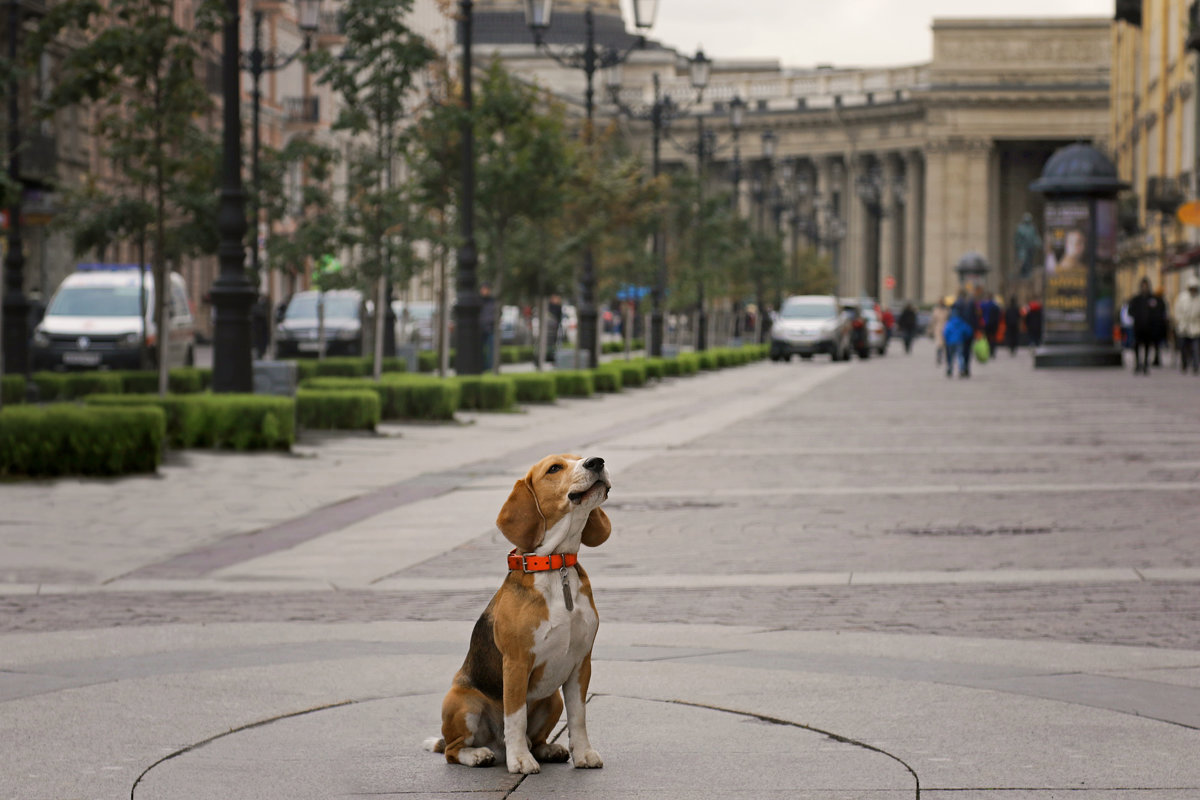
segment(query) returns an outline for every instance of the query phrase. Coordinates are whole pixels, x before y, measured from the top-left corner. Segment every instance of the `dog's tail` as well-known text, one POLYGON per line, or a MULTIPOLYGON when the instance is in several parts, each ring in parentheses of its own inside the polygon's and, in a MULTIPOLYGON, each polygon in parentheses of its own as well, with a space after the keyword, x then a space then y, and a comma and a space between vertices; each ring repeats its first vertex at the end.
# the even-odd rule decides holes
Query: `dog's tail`
POLYGON ((443 737, 429 737, 423 743, 423 748, 429 752, 438 753, 444 753, 445 749, 445 742, 443 737))

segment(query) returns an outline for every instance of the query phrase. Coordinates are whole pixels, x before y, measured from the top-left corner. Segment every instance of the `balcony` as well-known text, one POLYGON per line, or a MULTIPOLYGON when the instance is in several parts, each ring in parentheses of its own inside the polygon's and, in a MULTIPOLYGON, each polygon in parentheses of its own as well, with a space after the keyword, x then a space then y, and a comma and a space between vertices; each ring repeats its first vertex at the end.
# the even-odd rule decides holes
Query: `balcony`
POLYGON ((287 122, 297 124, 315 124, 320 122, 319 96, 302 96, 300 97, 284 97, 283 107, 287 122))
POLYGON ((1174 214, 1177 208, 1184 202, 1186 193, 1186 184, 1179 178, 1159 176, 1155 176, 1147 178, 1146 191, 1146 206, 1147 210, 1169 215, 1174 214))

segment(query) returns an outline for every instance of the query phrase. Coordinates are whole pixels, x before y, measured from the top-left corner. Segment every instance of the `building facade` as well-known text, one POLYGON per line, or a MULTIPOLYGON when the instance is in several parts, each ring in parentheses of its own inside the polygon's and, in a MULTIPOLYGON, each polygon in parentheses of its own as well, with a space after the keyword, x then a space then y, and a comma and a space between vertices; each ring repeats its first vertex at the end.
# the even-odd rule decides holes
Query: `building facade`
MULTIPOLYGON (((1079 140, 1106 148, 1110 134, 1109 87, 1112 58, 1111 20, 1088 18, 1039 19, 935 19, 931 61, 888 68, 784 68, 775 62, 715 61, 711 81, 699 99, 688 81, 688 55, 654 41, 634 50, 623 70, 621 97, 626 106, 653 103, 653 76, 657 74, 663 92, 688 110, 686 119, 676 119, 662 158, 683 166, 694 159, 686 137, 700 114, 719 144, 710 179, 723 180, 739 175, 739 205, 749 213, 767 195, 787 246, 815 247, 831 254, 841 294, 931 302, 957 289, 956 263, 968 252, 980 252, 992 267, 986 283, 996 292, 1025 291, 1017 282, 1014 234, 1023 215, 1030 212, 1041 227, 1042 199, 1027 189, 1056 148, 1079 140), (728 111, 735 97, 748 104, 743 126, 735 134, 728 111), (768 171, 764 160, 762 133, 773 133, 776 153, 768 171)), ((511 69, 578 103, 584 91, 583 71, 563 69, 535 48, 517 2, 495 0, 481 3, 475 43, 482 55, 502 58, 511 69)), ((583 9, 591 5, 598 44, 623 51, 636 45, 622 23, 617 1, 603 3, 557 2, 547 41, 555 48, 583 42, 583 9)), ((595 98, 598 116, 617 116, 598 75, 595 98)), ((630 133, 649 152, 649 124, 626 121, 630 133)))
POLYGON ((1131 296, 1143 275, 1171 301, 1175 299, 1184 273, 1195 271, 1200 262, 1200 228, 1180 222, 1178 211, 1183 204, 1198 197, 1197 138, 1200 134, 1197 100, 1197 58, 1193 49, 1200 45, 1186 0, 1139 0, 1135 2, 1118 2, 1113 37, 1111 140, 1120 176, 1134 187, 1122 205, 1122 237, 1118 275, 1120 296, 1131 296))

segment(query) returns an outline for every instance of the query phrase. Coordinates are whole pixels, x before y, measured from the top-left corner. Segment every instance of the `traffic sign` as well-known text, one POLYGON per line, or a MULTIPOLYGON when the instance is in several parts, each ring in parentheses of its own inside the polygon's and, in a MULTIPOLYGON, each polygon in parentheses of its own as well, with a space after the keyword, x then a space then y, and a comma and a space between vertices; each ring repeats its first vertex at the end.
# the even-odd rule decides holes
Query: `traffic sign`
POLYGON ((884 282, 884 287, 889 290, 895 289, 896 285, 896 280, 895 276, 890 274, 885 277, 884 282))

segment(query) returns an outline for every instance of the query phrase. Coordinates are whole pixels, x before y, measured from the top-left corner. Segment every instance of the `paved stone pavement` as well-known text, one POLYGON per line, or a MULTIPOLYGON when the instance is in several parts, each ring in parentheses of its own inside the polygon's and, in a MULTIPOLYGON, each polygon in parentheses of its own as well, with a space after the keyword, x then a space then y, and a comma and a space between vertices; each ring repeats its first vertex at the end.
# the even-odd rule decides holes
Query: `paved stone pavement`
POLYGON ((977 366, 971 380, 944 379, 924 341, 913 352, 839 366, 822 362, 764 363, 609 396, 500 415, 465 415, 458 425, 386 425, 377 436, 305 436, 293 455, 172 454, 158 476, 114 481, 35 482, 0 485, 0 695, 0 797, 326 797, 363 794, 423 796, 707 796, 1036 798, 1095 795, 1173 800, 1200 794, 1195 748, 1200 711, 1200 379, 1162 371, 1143 379, 1121 371, 1031 371, 1027 353, 977 366), (498 582, 505 543, 490 524, 513 481, 541 454, 566 450, 604 455, 614 473, 609 544, 584 554, 602 616, 591 720, 609 765, 593 775, 553 769, 524 780, 497 770, 449 770, 414 745, 436 728, 438 699, 463 652, 469 626, 498 582))

